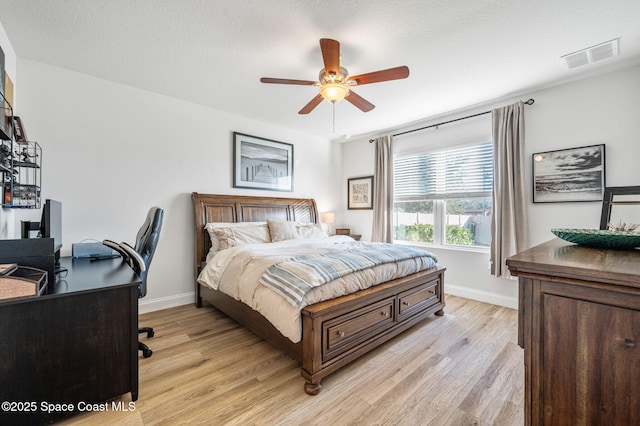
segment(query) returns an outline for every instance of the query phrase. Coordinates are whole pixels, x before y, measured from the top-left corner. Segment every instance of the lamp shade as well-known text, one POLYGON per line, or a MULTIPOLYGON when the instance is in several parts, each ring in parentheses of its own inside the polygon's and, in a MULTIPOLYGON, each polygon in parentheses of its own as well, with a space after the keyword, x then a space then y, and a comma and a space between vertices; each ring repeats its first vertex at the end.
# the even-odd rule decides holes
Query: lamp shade
POLYGON ((320 91, 321 96, 326 100, 330 102, 339 101, 343 100, 349 92, 349 88, 346 84, 340 83, 326 83, 321 86, 320 91))
POLYGON ((324 223, 335 223, 335 213, 333 212, 326 212, 321 214, 321 221, 324 223))

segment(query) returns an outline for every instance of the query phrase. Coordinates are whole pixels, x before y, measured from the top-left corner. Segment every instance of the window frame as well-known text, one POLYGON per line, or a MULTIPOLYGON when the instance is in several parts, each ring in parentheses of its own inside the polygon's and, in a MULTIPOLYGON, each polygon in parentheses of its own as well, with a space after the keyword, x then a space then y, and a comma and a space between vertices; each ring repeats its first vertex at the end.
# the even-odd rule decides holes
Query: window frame
MULTIPOLYGON (((475 146, 479 147, 478 153, 482 155, 482 145, 489 145, 491 150, 491 190, 473 193, 452 193, 442 197, 427 195, 424 198, 411 200, 407 199, 396 199, 396 192, 394 187, 394 197, 393 204, 394 212, 397 203, 416 201, 433 201, 433 225, 434 229, 433 242, 398 240, 396 239, 395 228, 398 224, 394 222, 394 243, 399 243, 421 245, 446 249, 480 252, 488 252, 490 249, 490 245, 471 245, 451 244, 446 242, 447 222, 446 204, 447 200, 484 199, 491 199, 491 215, 493 215, 493 179, 494 175, 493 170, 494 165, 493 142, 483 138, 483 140, 470 143, 455 145, 444 148, 437 148, 410 152, 397 157, 399 159, 435 153, 443 153, 449 151, 461 150, 475 146)), ((395 166, 394 168, 394 182, 396 181, 395 166)))

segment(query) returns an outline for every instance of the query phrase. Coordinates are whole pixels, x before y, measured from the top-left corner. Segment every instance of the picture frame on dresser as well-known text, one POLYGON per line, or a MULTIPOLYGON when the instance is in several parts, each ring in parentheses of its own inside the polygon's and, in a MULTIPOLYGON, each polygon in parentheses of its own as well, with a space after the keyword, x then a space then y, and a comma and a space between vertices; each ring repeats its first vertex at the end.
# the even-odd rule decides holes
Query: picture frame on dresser
POLYGON ((236 132, 233 132, 233 187, 290 192, 293 191, 294 170, 293 165, 294 146, 291 144, 236 132))
POLYGON ((601 201, 604 195, 605 183, 605 144, 600 144, 545 152, 533 153, 532 159, 533 203, 562 202, 601 201))
POLYGON ((635 225, 640 224, 640 186, 622 186, 618 187, 606 187, 602 203, 602 207, 600 223, 600 230, 608 230, 611 226, 626 229, 616 229, 618 230, 626 230, 635 225))

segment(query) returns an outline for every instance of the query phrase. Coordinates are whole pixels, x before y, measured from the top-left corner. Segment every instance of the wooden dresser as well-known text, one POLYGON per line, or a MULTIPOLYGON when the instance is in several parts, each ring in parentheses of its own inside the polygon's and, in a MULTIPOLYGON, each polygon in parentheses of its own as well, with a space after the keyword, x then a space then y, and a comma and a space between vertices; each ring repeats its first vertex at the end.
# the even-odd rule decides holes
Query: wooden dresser
POLYGON ((519 276, 519 322, 518 343, 524 350, 525 376, 525 425, 640 425, 640 250, 618 251, 582 247, 555 239, 508 258, 507 264, 512 274, 519 276))

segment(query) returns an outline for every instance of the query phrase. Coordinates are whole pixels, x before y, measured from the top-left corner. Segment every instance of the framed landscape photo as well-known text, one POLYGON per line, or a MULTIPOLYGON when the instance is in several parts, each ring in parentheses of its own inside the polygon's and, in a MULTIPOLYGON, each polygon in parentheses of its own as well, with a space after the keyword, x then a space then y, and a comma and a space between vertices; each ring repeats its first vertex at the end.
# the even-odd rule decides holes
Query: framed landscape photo
POLYGON ((587 201, 602 201, 605 187, 605 144, 558 150, 532 154, 533 198, 533 203, 587 201))
POLYGON ((286 143, 234 132, 233 137, 233 187, 281 191, 293 191, 293 145, 286 143))
POLYGON ((368 177, 354 178, 348 178, 348 209, 373 209, 373 176, 366 176, 368 177))

